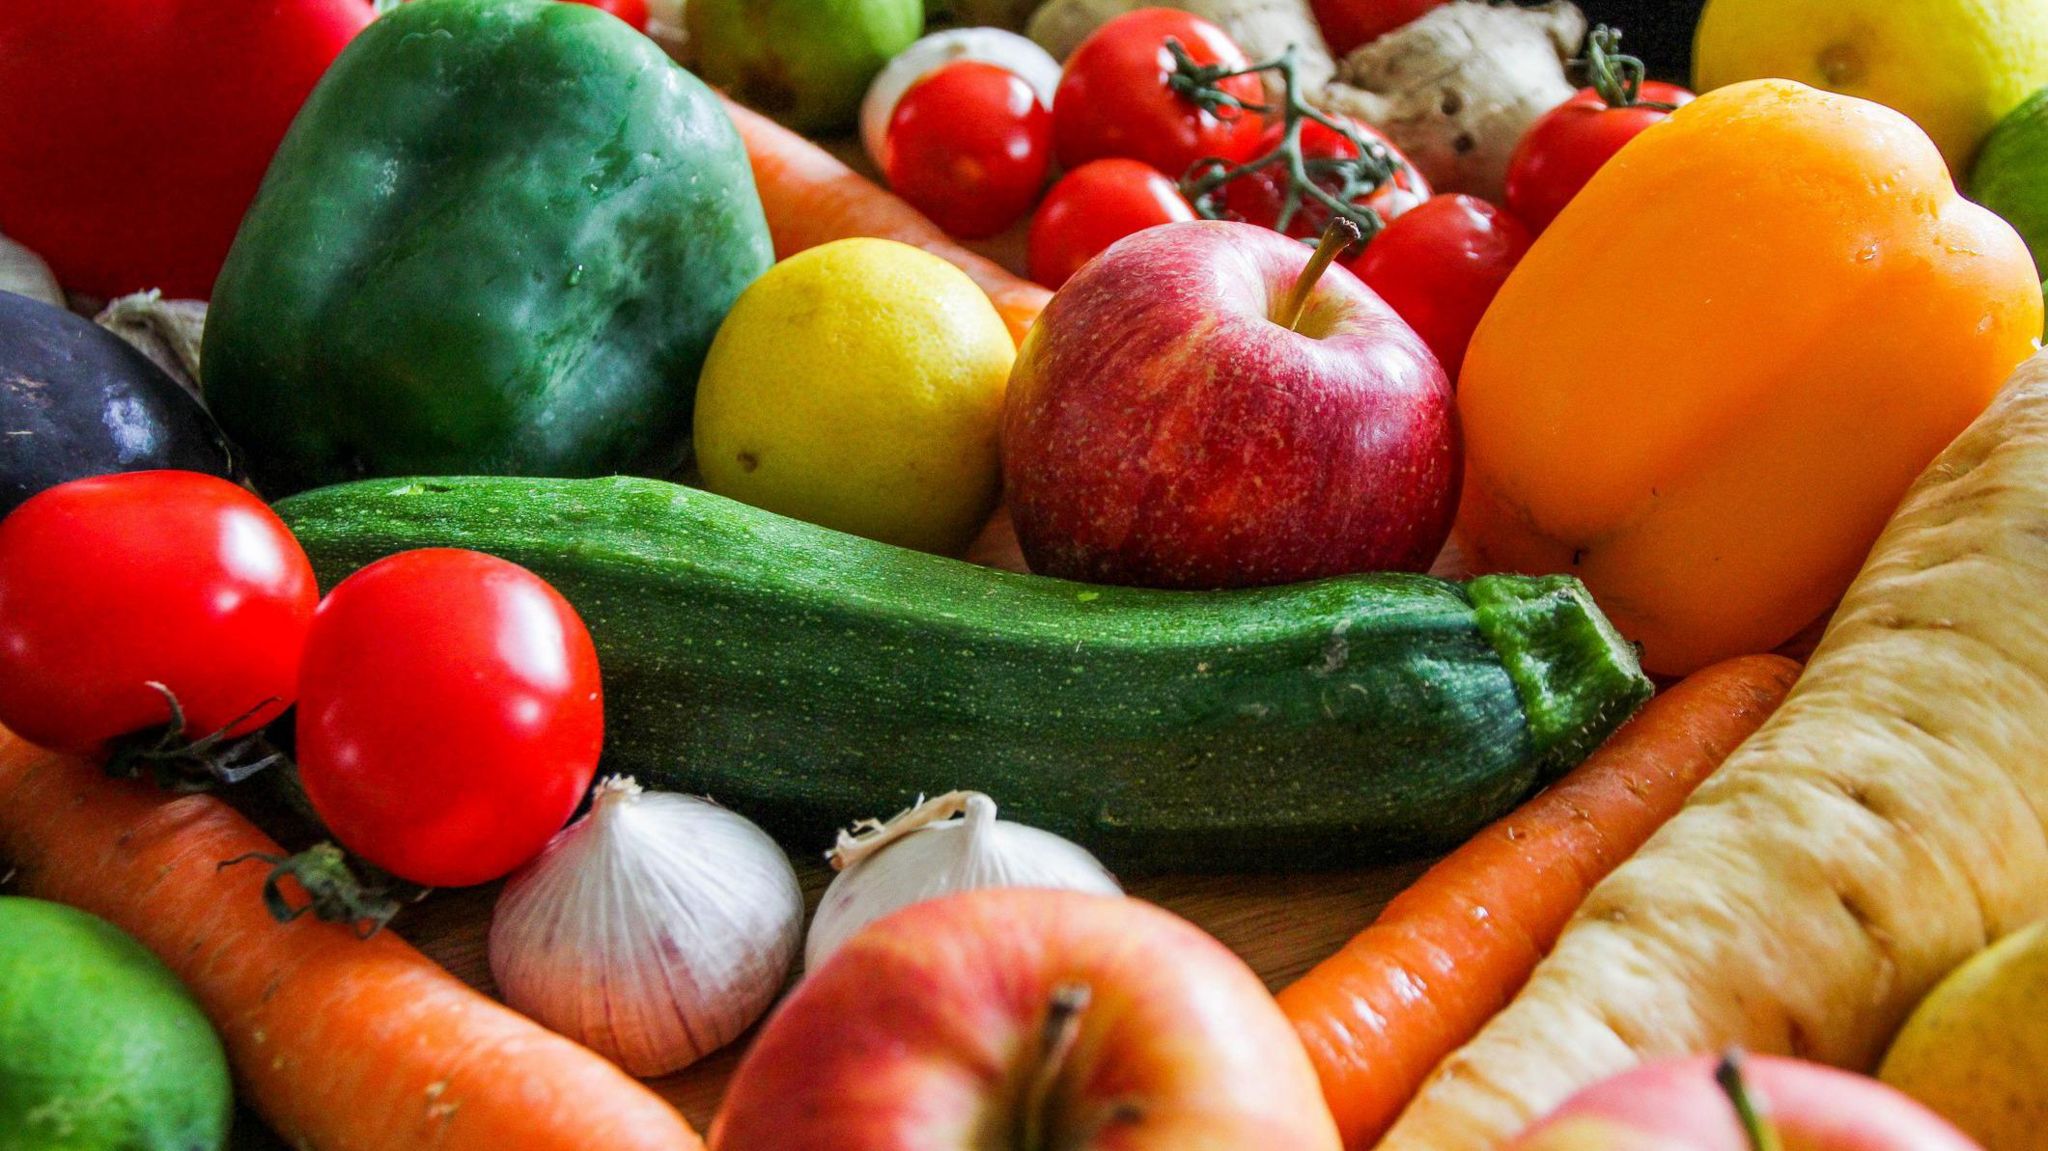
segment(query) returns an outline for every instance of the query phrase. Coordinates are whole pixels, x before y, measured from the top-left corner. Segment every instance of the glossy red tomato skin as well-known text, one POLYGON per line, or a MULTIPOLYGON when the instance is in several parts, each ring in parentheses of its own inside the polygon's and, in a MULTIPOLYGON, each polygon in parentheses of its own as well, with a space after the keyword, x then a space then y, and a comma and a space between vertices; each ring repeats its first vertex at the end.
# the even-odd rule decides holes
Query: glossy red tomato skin
POLYGON ((1048 193, 1035 214, 1027 238, 1027 263, 1032 280, 1056 290, 1086 263, 1119 239, 1152 226, 1195 219, 1196 214, 1171 178, 1136 160, 1112 158, 1093 161, 1064 175, 1048 193))
MULTIPOLYGON (((1070 170, 1096 159, 1112 157, 1135 159, 1177 179, 1202 158, 1216 157, 1239 162, 1255 155, 1264 124, 1258 113, 1224 110, 1212 115, 1173 91, 1168 82, 1175 66, 1165 41, 1176 39, 1197 63, 1242 67, 1248 63, 1241 49, 1218 26, 1175 9, 1139 8, 1100 26, 1068 57, 1052 110, 1057 157, 1070 170)), ((1248 104, 1257 104, 1265 98, 1259 78, 1247 75, 1224 80, 1220 87, 1248 104)))
MULTIPOLYGON (((1540 234, 1603 165, 1641 132, 1669 117, 1670 111, 1640 105, 1622 108, 1610 107, 1594 88, 1586 88, 1536 121, 1514 149, 1506 176, 1505 193, 1506 206, 1534 233, 1540 234)), ((1682 106, 1695 98, 1691 92, 1670 83, 1650 81, 1643 84, 1639 99, 1646 102, 1682 106)))
POLYGON ((296 724, 300 776, 315 810, 341 844, 400 878, 429 886, 467 886, 498 878, 532 858, 565 823, 591 785, 603 740, 603 709, 597 654, 580 616, 552 587, 522 567, 491 556, 457 549, 426 549, 396 554, 362 569, 332 590, 316 615, 305 651, 296 724))
POLYGON ((0 142, 0 230, 47 259, 66 289, 109 297, 158 287, 169 297, 205 299, 277 147, 302 103, 339 52, 375 16, 370 0, 268 0, 264 3, 183 0, 0 0, 0 142))
POLYGON ((1349 266, 1422 336, 1455 384, 1470 340, 1488 306, 1534 240, 1525 227, 1508 212, 1475 196, 1437 195, 1386 227, 1349 266))
MULTIPOLYGON (((1277 222, 1285 202, 1285 173, 1277 164, 1232 181, 1223 188, 1225 209, 1241 220, 1271 229, 1277 222)), ((1353 125, 1367 140, 1380 142, 1397 164, 1395 177, 1373 193, 1355 201, 1378 212, 1384 220, 1392 220, 1430 197, 1431 191, 1426 180, 1391 142, 1370 126, 1353 121, 1353 125)), ((1357 157, 1357 150, 1347 137, 1310 119, 1302 122, 1301 149, 1305 160, 1357 157)), ((1318 237, 1328 224, 1330 213, 1325 206, 1305 197, 1285 233, 1296 238, 1318 237)), ((1282 144, 1285 126, 1277 123, 1268 128, 1254 154, 1264 156, 1282 144)))
POLYGON ((168 723, 170 708, 148 682, 160 682, 174 691, 186 715, 185 735, 196 739, 233 726, 232 735, 244 734, 277 717, 294 699, 299 661, 318 595, 312 567, 292 534, 259 498, 226 480, 191 472, 149 471, 86 478, 51 487, 21 504, 0 526, 0 722, 33 744, 90 754, 117 736, 168 723))
POLYGON ((1029 85, 1014 73, 984 62, 962 60, 945 65, 916 82, 904 94, 892 114, 885 138, 886 174, 891 187, 951 235, 978 240, 1004 232, 1031 211, 1049 175, 1052 158, 1052 117, 1029 85))
POLYGON ((1340 59, 1354 49, 1401 27, 1443 4, 1447 0, 1311 0, 1312 11, 1334 56, 1340 59))
POLYGON ((648 26, 649 12, 646 0, 571 0, 575 2, 599 8, 617 17, 636 29, 644 32, 648 26))

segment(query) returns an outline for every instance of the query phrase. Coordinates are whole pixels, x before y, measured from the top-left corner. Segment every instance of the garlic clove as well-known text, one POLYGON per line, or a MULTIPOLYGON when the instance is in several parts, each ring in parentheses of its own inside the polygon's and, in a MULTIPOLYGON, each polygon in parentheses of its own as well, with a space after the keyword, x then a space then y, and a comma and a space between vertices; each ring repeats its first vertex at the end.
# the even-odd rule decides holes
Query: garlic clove
POLYGON ((964 891, 992 887, 1039 887, 1121 895, 1116 879, 1087 850, 1050 832, 997 818, 996 802, 983 793, 955 791, 921 803, 886 822, 867 821, 842 836, 827 859, 840 871, 828 888, 813 919, 805 947, 805 968, 814 969, 868 924, 908 905, 964 891))
POLYGON ((601 782, 588 814, 557 835, 538 858, 509 880, 494 911, 488 950, 493 973, 507 1004, 644 1077, 668 1074, 730 1042, 764 1014, 786 982, 801 939, 803 900, 794 870, 780 848, 753 823, 704 799, 641 790, 628 778, 601 782))

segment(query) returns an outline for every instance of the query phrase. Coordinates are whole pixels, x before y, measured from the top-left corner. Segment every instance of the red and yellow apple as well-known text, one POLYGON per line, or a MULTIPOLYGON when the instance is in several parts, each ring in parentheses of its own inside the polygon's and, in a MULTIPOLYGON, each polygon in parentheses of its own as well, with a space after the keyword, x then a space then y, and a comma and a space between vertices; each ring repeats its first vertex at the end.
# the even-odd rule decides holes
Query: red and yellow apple
POLYGON ((1979 1146, 1919 1103, 1873 1079, 1799 1060, 1758 1056, 1741 1060, 1737 1090, 1723 1084, 1727 1067, 1711 1057, 1652 1063, 1586 1089, 1512 1143, 1508 1151, 1980 1151, 1979 1146), (1750 1132, 1732 1095, 1740 1092, 1758 1115, 1758 1132, 1750 1132))
POLYGON ((911 906, 865 928, 805 980, 768 1021, 740 1064, 709 1135, 713 1151, 1336 1151, 1341 1144, 1307 1056, 1271 996, 1244 963, 1206 933, 1162 909, 1130 899, 1045 890, 986 889, 911 906))
POLYGON ((1195 220, 1147 229, 1117 243, 1067 281, 1032 328, 1011 375, 1002 438, 1008 496, 1022 549, 1035 572, 1096 582, 1191 588, 1276 584, 1369 570, 1425 570, 1438 555, 1455 510, 1460 461, 1451 384, 1424 342, 1363 281, 1297 241, 1249 224, 1195 220))

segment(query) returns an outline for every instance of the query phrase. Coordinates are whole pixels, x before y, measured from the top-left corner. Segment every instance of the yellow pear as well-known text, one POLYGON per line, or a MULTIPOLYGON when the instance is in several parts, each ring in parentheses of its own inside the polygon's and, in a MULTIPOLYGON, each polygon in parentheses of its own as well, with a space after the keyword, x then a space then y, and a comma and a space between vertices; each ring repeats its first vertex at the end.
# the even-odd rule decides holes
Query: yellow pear
POLYGON ((1919 1005, 1895 1041, 1881 1068, 1880 1078, 1943 1115, 1991 1151, 2037 1151, 2048 1144, 2048 922, 2006 938, 1954 971, 1919 1005))

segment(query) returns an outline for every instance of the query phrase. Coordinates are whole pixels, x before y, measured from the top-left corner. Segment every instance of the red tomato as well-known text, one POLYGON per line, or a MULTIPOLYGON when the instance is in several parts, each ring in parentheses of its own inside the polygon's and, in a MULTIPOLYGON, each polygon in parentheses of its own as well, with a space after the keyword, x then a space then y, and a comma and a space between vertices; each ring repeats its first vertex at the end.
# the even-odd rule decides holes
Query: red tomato
MULTIPOLYGON (((1224 205, 1236 218, 1268 228, 1275 227, 1284 205, 1287 180, 1283 166, 1275 165, 1234 180, 1224 186, 1224 205)), ((1388 222, 1429 198, 1432 193, 1425 179, 1393 144, 1369 125, 1352 122, 1367 141, 1383 144, 1396 166, 1396 176, 1369 195, 1356 198, 1352 202, 1375 209, 1388 222)), ((1302 121, 1301 150, 1305 161, 1357 158, 1358 150, 1347 137, 1313 120, 1302 121)), ((1329 222, 1330 212, 1324 205, 1304 196, 1285 233, 1299 239, 1319 236, 1329 222)), ((1262 138, 1256 155, 1269 154, 1283 143, 1284 125, 1273 124, 1262 138)), ((1334 175, 1326 175, 1315 182, 1326 191, 1335 192, 1340 184, 1334 175)))
MULTIPOLYGON (((1211 114, 1168 86, 1176 64, 1165 43, 1175 39, 1198 64, 1244 67, 1248 62, 1239 48, 1218 26, 1178 10, 1145 7, 1125 14, 1099 27, 1069 57, 1055 95, 1053 113, 1058 159, 1069 170, 1100 157, 1132 158, 1178 178, 1199 160, 1212 157, 1241 161, 1255 155, 1264 123, 1258 113, 1227 110, 1211 114)), ((1255 105, 1265 98, 1260 78, 1247 74, 1222 81, 1218 87, 1242 101, 1255 105)))
POLYGON ((904 94, 891 115, 884 148, 886 174, 891 187, 950 234, 967 239, 985 238, 1005 231, 1033 208, 1050 172, 1053 120, 1027 82, 1008 70, 983 62, 962 60, 945 65, 917 81, 904 94))
POLYGON ((66 288, 105 297, 158 287, 169 297, 206 298, 247 208, 289 123, 336 55, 374 16, 369 0, 98 0, 4 0, 0 6, 0 153, 0 231, 43 255, 66 288))
POLYGON ((1435 196, 1386 227, 1349 266, 1423 337, 1454 382, 1473 334, 1488 306, 1533 241, 1527 230, 1513 216, 1479 198, 1463 194, 1435 196))
POLYGON ((1410 22, 1442 4, 1447 0, 1311 0, 1312 11, 1334 56, 1341 58, 1357 47, 1370 42, 1410 22))
MULTIPOLYGON (((1536 121, 1514 149, 1506 176, 1505 199, 1508 208, 1527 226, 1539 235, 1611 157, 1643 130, 1669 117, 1669 110, 1645 106, 1611 107, 1594 88, 1586 88, 1536 121)), ((1695 98, 1691 92, 1672 84, 1649 80, 1641 86, 1640 101, 1680 106, 1695 98)))
POLYGON ((1195 212, 1171 179, 1143 163, 1127 159, 1096 160, 1066 174, 1047 195, 1033 219, 1027 239, 1027 264, 1033 280, 1055 290, 1102 250, 1126 236, 1160 224, 1196 219, 1195 212))
POLYGON ((644 32, 647 28, 649 12, 646 0, 571 0, 575 2, 599 8, 617 17, 636 29, 644 32))
POLYGON ((251 732, 289 707, 318 592, 312 569, 296 539, 260 499, 226 480, 191 472, 147 471, 79 479, 41 491, 0 522, 0 723, 32 742, 64 751, 93 752, 118 736, 169 722, 169 705, 148 683, 167 685, 185 711, 185 736, 198 739, 233 726, 233 736, 251 732))
POLYGON ((342 845, 402 879, 429 886, 467 886, 500 877, 535 856, 573 812, 592 781, 602 743, 603 713, 597 654, 580 616, 551 586, 516 563, 455 548, 403 552, 367 566, 334 588, 315 614, 300 678, 296 734, 301 780, 316 812, 342 845))

